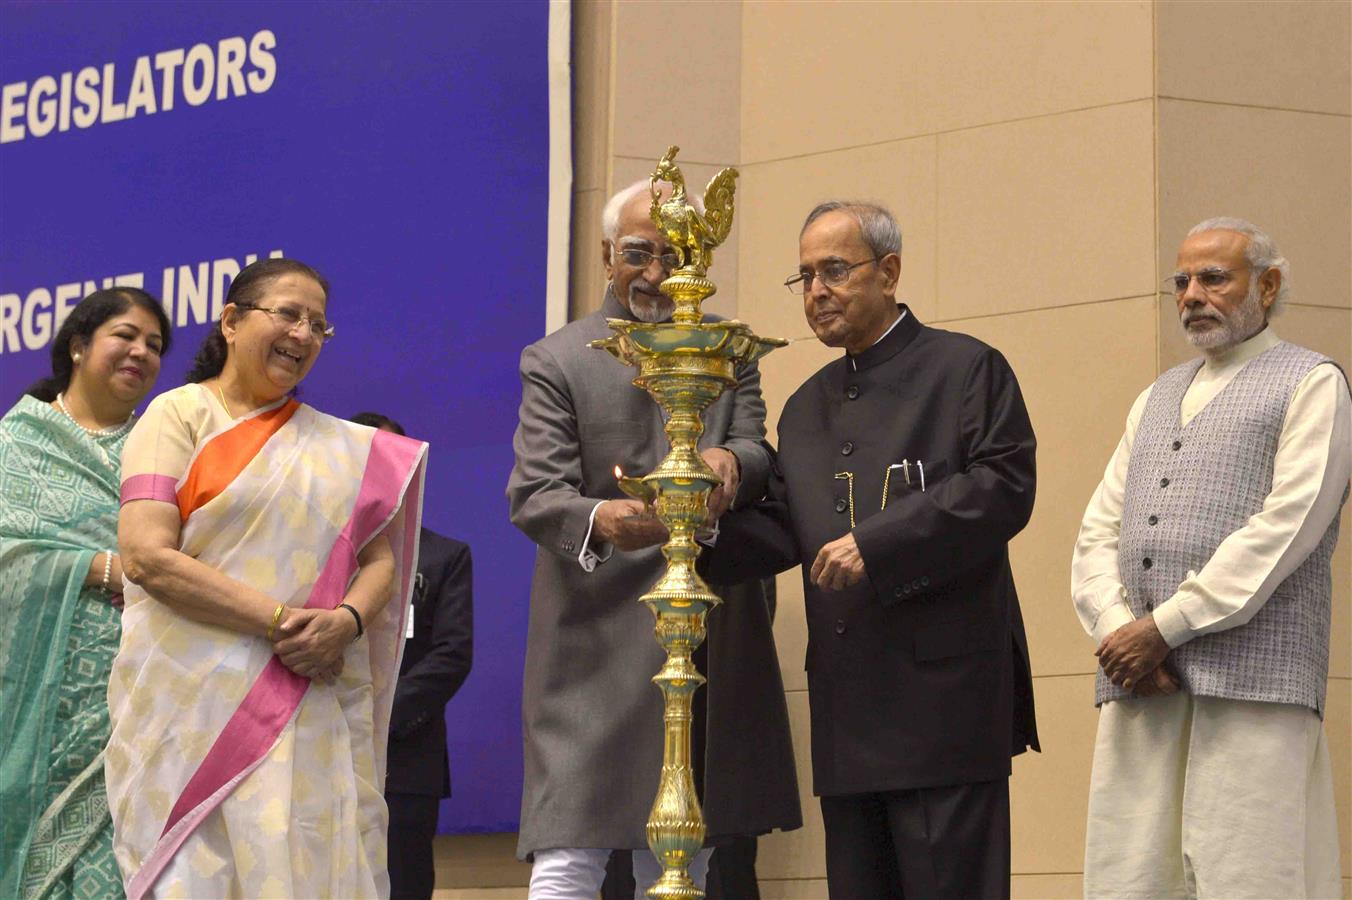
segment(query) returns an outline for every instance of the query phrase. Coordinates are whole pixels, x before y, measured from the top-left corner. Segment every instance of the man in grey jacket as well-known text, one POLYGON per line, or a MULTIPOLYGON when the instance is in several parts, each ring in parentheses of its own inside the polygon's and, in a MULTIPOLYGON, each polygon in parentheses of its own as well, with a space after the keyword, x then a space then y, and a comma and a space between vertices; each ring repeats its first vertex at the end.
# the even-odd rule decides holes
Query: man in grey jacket
MULTIPOLYGON (((671 301, 657 289, 675 264, 675 256, 648 215, 647 181, 632 185, 611 199, 603 214, 602 258, 609 280, 602 309, 526 347, 521 357, 522 401, 514 443, 516 462, 507 487, 513 522, 538 545, 532 590, 523 698, 525 773, 518 854, 533 861, 531 900, 595 898, 611 849, 635 849, 635 876, 641 893, 661 872, 647 848, 644 826, 658 784, 662 755, 662 698, 650 680, 663 661, 649 610, 636 600, 662 572, 665 528, 642 504, 620 494, 613 469, 640 476, 655 468, 668 449, 660 408, 632 382, 635 372, 587 343, 609 335, 606 317, 659 322, 671 317, 671 301)), ((714 588, 725 602, 710 614, 705 672, 710 682, 696 695, 695 764, 710 841, 801 825, 786 708, 764 594, 759 581, 714 588)), ((739 500, 760 498, 770 470, 758 369, 752 364, 738 373, 739 383, 705 412, 701 452, 725 483, 708 501, 714 519, 739 500)), ((692 865, 692 875, 702 883, 707 851, 692 865)))
POLYGON ((1219 218, 1195 225, 1182 245, 1171 281, 1186 337, 1204 356, 1165 372, 1133 405, 1121 441, 1085 514, 1072 565, 1072 594, 1082 624, 1097 643, 1099 724, 1091 779, 1084 889, 1088 897, 1333 897, 1341 895, 1337 830, 1329 754, 1322 724, 1327 683, 1332 593, 1330 564, 1352 467, 1352 406, 1345 374, 1329 358, 1278 339, 1267 320, 1288 289, 1289 266, 1267 234, 1242 219, 1219 218))

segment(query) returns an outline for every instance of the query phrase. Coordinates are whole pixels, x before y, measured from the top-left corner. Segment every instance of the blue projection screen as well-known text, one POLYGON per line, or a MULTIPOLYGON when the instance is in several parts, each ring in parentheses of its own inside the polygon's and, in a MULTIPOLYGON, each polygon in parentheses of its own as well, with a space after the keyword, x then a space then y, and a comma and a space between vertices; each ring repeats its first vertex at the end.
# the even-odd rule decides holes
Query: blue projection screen
POLYGON ((333 284, 328 313, 338 330, 301 389, 304 402, 343 418, 362 410, 382 411, 431 444, 424 524, 470 543, 474 554, 476 649, 473 673, 446 711, 455 797, 442 805, 441 832, 503 831, 517 828, 521 772, 519 696, 533 546, 509 524, 504 493, 520 391, 516 365, 521 347, 544 334, 550 149, 547 0, 506 3, 2 3, 0 11, 0 402, 7 409, 28 383, 47 371, 51 340, 68 310, 90 290, 113 282, 139 285, 162 299, 176 328, 156 391, 178 386, 235 273, 255 257, 284 254, 316 266, 333 284))

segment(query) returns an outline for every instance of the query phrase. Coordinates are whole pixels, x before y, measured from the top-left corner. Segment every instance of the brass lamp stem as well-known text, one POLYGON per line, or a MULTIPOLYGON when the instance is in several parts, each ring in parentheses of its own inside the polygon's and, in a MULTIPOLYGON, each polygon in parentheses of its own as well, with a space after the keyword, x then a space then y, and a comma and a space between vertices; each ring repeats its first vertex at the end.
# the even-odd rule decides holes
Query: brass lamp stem
POLYGON ((717 290, 706 274, 714 248, 725 240, 731 227, 736 170, 726 168, 715 176, 705 191, 703 213, 687 201, 683 176, 673 161, 678 148, 672 146, 653 173, 651 216, 683 262, 660 287, 675 303, 671 322, 649 324, 617 319, 607 320, 615 335, 591 344, 640 369, 633 383, 647 391, 669 416, 664 430, 672 447, 656 470, 640 478, 618 475, 625 494, 653 502, 655 513, 667 528, 670 537, 661 549, 668 567, 652 588, 640 598, 656 615, 655 636, 668 656, 653 680, 664 695, 663 764, 647 827, 648 843, 664 871, 646 895, 664 900, 700 900, 704 895, 689 876, 688 867, 703 846, 705 827, 693 775, 691 747, 692 700, 695 692, 705 681, 691 657, 706 635, 706 614, 721 602, 694 569, 700 548, 694 536, 706 517, 709 493, 722 482, 699 454, 698 442, 704 430, 702 414, 724 391, 737 384, 736 370, 787 342, 758 337, 736 320, 704 322, 700 304, 717 290), (658 183, 671 184, 671 195, 663 199, 658 183))

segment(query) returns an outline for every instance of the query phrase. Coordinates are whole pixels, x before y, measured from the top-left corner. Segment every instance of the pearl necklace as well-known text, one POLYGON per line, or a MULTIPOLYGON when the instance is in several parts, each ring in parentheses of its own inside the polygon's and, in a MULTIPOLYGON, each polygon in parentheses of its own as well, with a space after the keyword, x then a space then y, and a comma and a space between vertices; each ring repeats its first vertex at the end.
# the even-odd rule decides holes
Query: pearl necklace
POLYGON ((131 427, 131 420, 138 417, 134 414, 127 416, 127 420, 118 426, 113 426, 109 428, 91 428, 84 426, 70 413, 70 409, 66 408, 65 396, 58 392, 57 399, 57 404, 66 417, 76 423, 76 427, 92 438, 114 438, 131 427))

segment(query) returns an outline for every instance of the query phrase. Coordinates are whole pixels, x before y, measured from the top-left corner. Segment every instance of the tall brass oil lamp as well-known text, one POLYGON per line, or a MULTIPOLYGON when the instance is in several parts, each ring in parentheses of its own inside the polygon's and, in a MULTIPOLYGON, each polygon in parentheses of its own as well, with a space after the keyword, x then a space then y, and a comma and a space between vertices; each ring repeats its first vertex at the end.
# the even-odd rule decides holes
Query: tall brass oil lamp
POLYGON ((708 495, 721 481, 698 452, 697 443, 703 431, 702 413, 726 390, 736 384, 736 369, 788 342, 756 336, 748 326, 735 320, 704 322, 700 304, 717 290, 707 276, 713 250, 728 237, 733 219, 736 169, 722 169, 705 188, 702 213, 687 200, 684 178, 674 159, 679 147, 671 146, 651 176, 651 216, 682 263, 659 287, 676 304, 671 322, 652 324, 609 318, 614 335, 590 344, 639 369, 633 383, 646 390, 668 415, 665 431, 672 448, 656 469, 645 476, 620 478, 620 486, 629 495, 653 503, 656 514, 668 529, 669 539, 662 549, 668 567, 651 589, 640 598, 656 615, 656 638, 667 653, 666 663, 652 679, 664 694, 664 749, 660 782, 647 825, 648 845, 663 867, 663 874, 647 893, 648 897, 693 900, 704 896, 689 877, 688 866, 703 845, 705 826, 694 783, 691 756, 692 698, 704 681, 691 656, 706 636, 706 614, 721 602, 695 571, 700 548, 694 536, 705 520, 708 495), (671 184, 670 196, 663 200, 661 183, 671 184))

